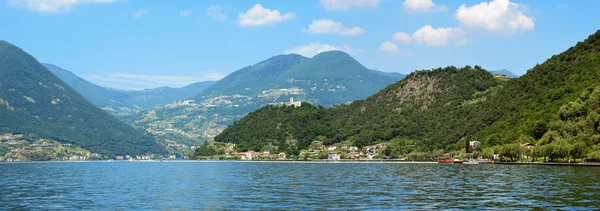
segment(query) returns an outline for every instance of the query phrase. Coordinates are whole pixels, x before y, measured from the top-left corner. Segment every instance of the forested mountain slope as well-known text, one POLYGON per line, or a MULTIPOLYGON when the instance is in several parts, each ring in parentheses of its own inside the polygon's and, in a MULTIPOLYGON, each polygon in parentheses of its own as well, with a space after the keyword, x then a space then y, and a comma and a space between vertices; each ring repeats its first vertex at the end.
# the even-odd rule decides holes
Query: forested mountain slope
POLYGON ((600 75, 600 30, 582 42, 534 67, 521 77, 514 79, 493 75, 476 66, 457 69, 453 67, 412 73, 404 79, 361 101, 329 109, 315 107, 308 105, 297 108, 268 106, 251 113, 225 130, 215 138, 215 141, 237 143, 240 150, 259 150, 266 145, 277 145, 281 150, 293 153, 305 148, 314 140, 321 140, 328 144, 339 142, 345 142, 359 146, 382 141, 392 141, 411 144, 399 146, 413 151, 430 151, 440 149, 448 151, 463 149, 469 141, 481 141, 483 148, 513 143, 537 142, 539 146, 550 145, 555 141, 563 146, 583 145, 594 148, 600 141, 598 114, 600 75))
POLYGON ((53 74, 33 57, 17 47, 5 41, 0 41, 0 133, 23 134, 30 140, 41 138, 51 139, 63 143, 73 144, 97 153, 101 153, 105 155, 137 155, 149 153, 161 154, 166 153, 163 147, 156 143, 153 137, 126 124, 98 108, 53 74))

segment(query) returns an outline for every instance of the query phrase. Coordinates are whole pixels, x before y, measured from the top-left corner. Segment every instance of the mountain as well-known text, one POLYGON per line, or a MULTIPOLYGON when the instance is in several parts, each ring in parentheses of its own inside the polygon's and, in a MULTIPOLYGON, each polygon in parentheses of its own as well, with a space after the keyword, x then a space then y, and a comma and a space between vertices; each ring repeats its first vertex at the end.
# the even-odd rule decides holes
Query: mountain
POLYGON ((508 70, 504 69, 500 69, 502 70, 496 70, 488 71, 491 73, 497 75, 501 75, 511 78, 518 78, 519 76, 513 73, 508 70))
POLYGON ((53 74, 33 57, 14 45, 4 41, 0 41, 0 133, 23 134, 31 141, 42 138, 49 139, 63 143, 75 145, 96 153, 107 155, 137 155, 153 153, 158 154, 166 153, 163 147, 157 144, 154 138, 122 122, 98 108, 53 74))
MULTIPOLYGON (((202 92, 194 100, 201 100, 208 97, 237 94, 242 95, 256 95, 264 93, 277 92, 284 89, 297 89, 299 99, 329 107, 337 104, 344 103, 363 98, 402 78, 403 74, 395 73, 388 73, 369 69, 365 67, 345 52, 337 51, 329 51, 318 54, 310 59, 296 54, 279 55, 249 67, 243 68, 229 75, 202 92)), ((270 97, 277 98, 281 94, 275 93, 270 97)))
POLYGON ((378 71, 378 73, 383 75, 386 76, 394 78, 398 80, 400 80, 406 77, 406 75, 401 73, 395 72, 387 72, 376 70, 377 73, 378 71))
POLYGON ((592 156, 600 157, 600 30, 584 41, 534 67, 521 77, 513 79, 495 76, 477 66, 457 69, 453 67, 415 72, 364 100, 333 108, 320 108, 306 104, 299 108, 267 106, 253 112, 231 125, 213 140, 220 142, 235 143, 238 150, 256 150, 269 149, 273 152, 284 151, 295 154, 309 146, 312 141, 321 141, 325 144, 342 143, 362 146, 382 142, 390 142, 390 150, 385 151, 385 155, 406 156, 411 153, 461 152, 470 141, 478 141, 487 154, 508 153, 516 143, 535 143, 538 147, 536 152, 551 159, 561 158, 580 158, 589 151, 593 151, 592 156))
MULTIPOLYGON (((348 54, 338 51, 330 51, 308 58, 294 54, 275 56, 251 66, 245 67, 232 73, 200 93, 189 101, 173 103, 160 108, 156 108, 144 111, 129 122, 139 127, 146 129, 159 137, 164 145, 173 146, 183 145, 188 146, 198 145, 201 141, 210 140, 219 133, 229 124, 241 118, 249 112, 268 104, 281 105, 289 102, 291 97, 297 101, 308 102, 329 107, 338 104, 342 104, 364 98, 397 81, 402 75, 377 71, 366 68, 348 54)), ((174 152, 179 149, 169 148, 174 152)))
POLYGON ((137 112, 157 106, 163 106, 169 103, 190 98, 196 95, 214 83, 213 81, 198 82, 181 88, 162 87, 158 88, 141 90, 121 90, 102 87, 92 83, 77 76, 70 72, 52 64, 43 63, 48 69, 75 90, 97 106, 114 115, 119 116, 127 116, 137 112))
POLYGON ((331 108, 316 107, 307 103, 298 108, 283 106, 268 106, 252 112, 223 131, 214 140, 218 142, 236 143, 239 151, 251 150, 258 151, 268 147, 276 146, 278 150, 297 155, 300 149, 305 149, 315 140, 323 141, 327 145, 342 142, 357 146, 363 146, 400 137, 421 141, 418 145, 412 146, 423 151, 442 148, 454 149, 456 141, 463 135, 457 133, 464 129, 460 122, 467 118, 466 115, 474 105, 484 102, 488 96, 493 95, 508 79, 496 77, 477 66, 461 68, 449 67, 411 73, 404 79, 387 87, 364 100, 355 101, 347 105, 342 105, 331 108))

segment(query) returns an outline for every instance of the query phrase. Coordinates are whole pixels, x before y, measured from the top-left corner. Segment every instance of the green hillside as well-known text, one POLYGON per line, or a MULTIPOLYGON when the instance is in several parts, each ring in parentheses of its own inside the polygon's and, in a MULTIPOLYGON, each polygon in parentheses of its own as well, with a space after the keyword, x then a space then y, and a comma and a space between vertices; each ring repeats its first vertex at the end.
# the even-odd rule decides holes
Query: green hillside
POLYGON ((136 155, 150 153, 162 154, 167 152, 151 137, 118 120, 95 106, 58 78, 34 58, 17 47, 5 41, 0 41, 0 133, 24 134, 31 140, 42 138, 55 140, 64 143, 73 144, 97 153, 101 153, 105 155, 136 155))
POLYGON ((258 150, 267 145, 274 145, 289 153, 293 153, 308 147, 312 141, 317 139, 329 144, 344 142, 359 146, 367 145, 400 137, 422 140, 416 147, 422 150, 441 148, 455 149, 461 147, 455 143, 462 137, 459 121, 466 119, 465 115, 473 105, 483 103, 488 96, 493 94, 505 83, 505 79, 496 79, 488 72, 477 66, 461 68, 450 67, 411 73, 407 78, 389 86, 365 100, 356 101, 348 105, 341 105, 330 109, 303 104, 301 108, 268 106, 251 113, 231 126, 216 137, 214 141, 236 143, 239 150, 258 150))
MULTIPOLYGON (((454 151, 464 149, 469 141, 479 141, 486 148, 514 143, 527 143, 536 142, 540 151, 551 157, 561 153, 570 155, 582 146, 600 152, 599 106, 600 98, 600 30, 586 40, 534 67, 524 75, 515 79, 493 75, 477 66, 457 69, 453 67, 412 73, 404 79, 361 101, 328 109, 306 105, 299 108, 268 106, 251 113, 226 129, 216 137, 214 141, 236 143, 239 150, 259 150, 266 146, 277 146, 282 151, 297 153, 299 149, 305 149, 313 140, 320 140, 327 144, 342 142, 362 146, 384 141, 392 141, 393 149, 405 152, 431 152, 435 150, 454 151)), ((501 148, 495 148, 499 152, 501 148)))
MULTIPOLYGON (((248 113, 266 105, 281 105, 293 98, 297 101, 308 102, 330 107, 336 104, 342 104, 363 98, 375 93, 386 86, 401 79, 404 75, 397 73, 389 73, 367 69, 347 54, 338 51, 320 53, 312 58, 308 58, 294 54, 276 56, 251 66, 246 67, 232 73, 208 88, 190 101, 175 103, 159 108, 154 108, 143 112, 128 121, 138 127, 147 129, 157 136, 165 146, 195 146, 207 140, 211 140, 228 125, 241 118, 248 113)), ((172 152, 189 151, 189 147, 168 148, 172 152)))
POLYGON ((561 106, 577 99, 585 91, 590 91, 600 85, 600 30, 573 47, 560 54, 553 56, 545 62, 534 67, 517 80, 512 80, 496 97, 492 99, 489 106, 494 109, 489 111, 492 124, 476 134, 477 139, 486 140, 493 135, 494 139, 498 138, 504 143, 513 141, 522 135, 528 135, 538 140, 549 129, 549 123, 558 119, 558 112, 561 106))
POLYGON ((369 69, 365 67, 345 52, 337 51, 327 51, 310 58, 294 54, 276 56, 264 61, 237 71, 227 76, 199 94, 195 99, 199 100, 213 96, 238 94, 245 95, 256 95, 264 91, 289 88, 300 88, 302 92, 298 99, 330 107, 334 105, 364 98, 392 83, 402 79, 404 75, 397 73, 387 73, 369 69))
POLYGON ((81 78, 68 71, 61 68, 55 65, 43 63, 49 70, 95 105, 116 116, 124 116, 131 115, 137 112, 159 106, 163 106, 172 102, 191 98, 210 86, 216 82, 211 81, 199 82, 180 88, 161 87, 152 89, 138 90, 122 90, 102 87, 81 78))

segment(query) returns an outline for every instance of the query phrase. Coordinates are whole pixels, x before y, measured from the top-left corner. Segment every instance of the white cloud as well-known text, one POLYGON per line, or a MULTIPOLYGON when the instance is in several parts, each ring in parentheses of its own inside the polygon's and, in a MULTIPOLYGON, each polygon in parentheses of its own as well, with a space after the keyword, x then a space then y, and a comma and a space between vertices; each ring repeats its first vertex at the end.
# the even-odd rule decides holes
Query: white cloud
POLYGON ((385 52, 398 52, 399 49, 397 45, 391 42, 387 41, 379 45, 379 50, 385 52))
POLYGON ((403 5, 404 11, 408 13, 414 13, 433 12, 446 11, 449 9, 444 5, 438 5, 434 4, 432 0, 405 0, 402 5, 403 5))
POLYGON ((111 3, 117 0, 7 0, 7 4, 10 6, 21 7, 32 9, 44 13, 48 13, 65 12, 70 10, 74 6, 78 4, 89 3, 111 3))
POLYGON ((410 35, 404 32, 396 32, 398 33, 394 33, 393 36, 392 36, 395 41, 401 44, 406 44, 411 42, 411 38, 410 35))
POLYGON ((396 42, 404 44, 408 43, 412 43, 431 46, 447 46, 449 41, 454 40, 456 44, 465 44, 467 41, 463 31, 457 28, 434 28, 430 25, 426 25, 416 31, 410 37, 407 33, 401 32, 397 32, 392 36, 396 42))
POLYGON ((365 30, 357 26, 350 28, 346 27, 340 22, 335 22, 330 20, 324 19, 318 19, 320 20, 315 20, 306 28, 302 30, 309 33, 320 34, 334 34, 342 36, 356 36, 361 34, 365 32, 365 30))
POLYGON ((420 44, 424 44, 432 46, 446 46, 448 41, 452 36, 455 29, 453 28, 434 28, 430 25, 426 25, 418 30, 413 34, 412 38, 414 42, 420 44))
POLYGON ((212 5, 206 9, 205 15, 211 17, 217 21, 223 21, 227 19, 227 17, 225 13, 223 12, 224 8, 221 6, 212 5))
POLYGON ((261 26, 269 24, 272 24, 288 20, 295 18, 295 13, 288 13, 282 14, 277 10, 273 10, 262 7, 260 4, 256 4, 245 13, 240 13, 239 16, 238 24, 243 27, 250 27, 261 26))
POLYGON ((520 30, 532 30, 534 27, 534 18, 526 16, 523 12, 528 9, 525 5, 513 3, 508 0, 493 0, 489 2, 484 2, 471 6, 461 5, 457 10, 454 17, 465 27, 475 29, 481 29, 489 31, 498 32, 509 34, 513 34, 520 30))
POLYGON ((310 43, 309 45, 300 46, 289 49, 284 51, 285 54, 291 54, 293 53, 302 55, 306 57, 312 57, 320 53, 328 51, 332 51, 336 50, 343 51, 353 56, 357 56, 365 52, 364 50, 358 48, 354 48, 348 45, 344 45, 340 47, 337 47, 332 45, 326 44, 322 44, 318 42, 314 43, 310 43))
POLYGON ((327 10, 344 10, 356 8, 375 8, 379 4, 380 0, 320 0, 320 2, 321 6, 327 10))
POLYGON ((135 74, 113 73, 109 73, 101 75, 85 75, 84 78, 97 84, 102 86, 121 89, 126 89, 139 90, 149 88, 154 88, 167 86, 170 87, 182 87, 197 82, 209 80, 219 80, 225 76, 223 74, 215 71, 204 71, 198 76, 188 76, 166 75, 151 75, 135 74))
POLYGON ((193 11, 189 10, 180 10, 180 15, 183 16, 191 16, 193 13, 193 11))
POLYGON ((358 56, 366 52, 365 50, 358 48, 354 48, 346 44, 345 43, 342 47, 337 50, 343 51, 353 56, 358 56))
POLYGON ((149 11, 144 9, 139 9, 141 10, 136 11, 133 16, 136 18, 142 18, 146 15, 147 15, 149 11))

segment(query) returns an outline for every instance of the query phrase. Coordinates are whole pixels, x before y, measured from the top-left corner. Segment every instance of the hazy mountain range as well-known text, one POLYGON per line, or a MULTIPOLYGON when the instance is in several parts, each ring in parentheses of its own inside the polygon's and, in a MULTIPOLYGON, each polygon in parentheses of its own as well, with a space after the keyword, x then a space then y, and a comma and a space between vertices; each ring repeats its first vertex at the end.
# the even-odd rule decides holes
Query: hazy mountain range
POLYGON ((162 87, 158 88, 141 90, 121 90, 103 87, 92 83, 77 76, 70 72, 52 64, 43 63, 49 70, 74 89, 93 103, 111 114, 118 116, 124 116, 131 115, 137 112, 159 106, 163 106, 169 103, 179 100, 187 99, 195 96, 203 90, 215 83, 214 81, 207 81, 191 84, 181 88, 162 87))

